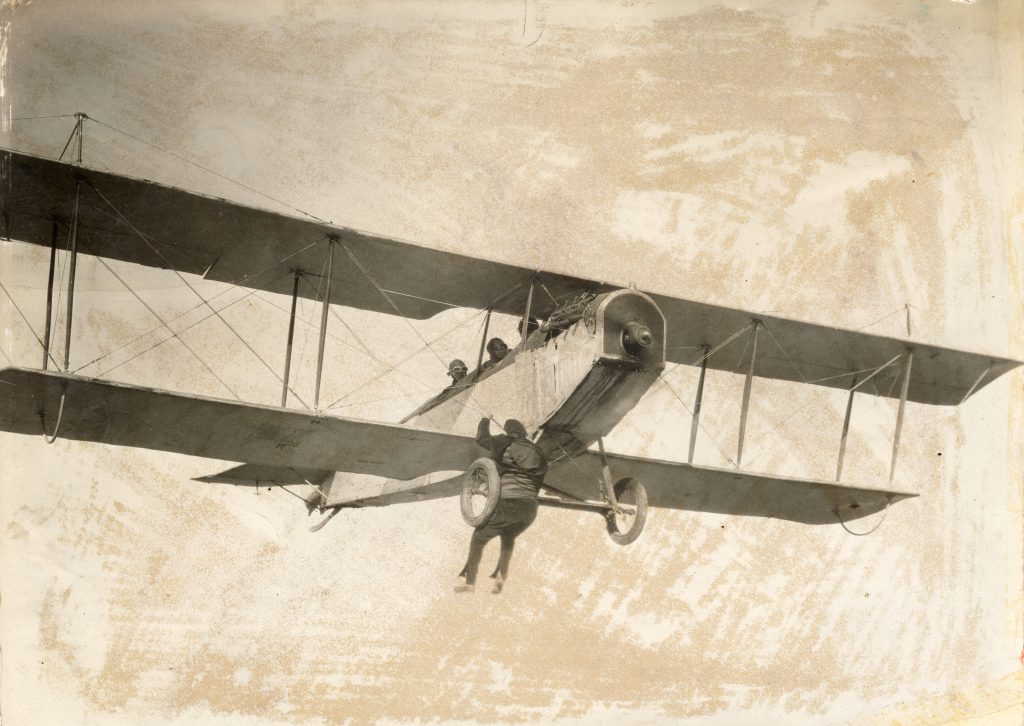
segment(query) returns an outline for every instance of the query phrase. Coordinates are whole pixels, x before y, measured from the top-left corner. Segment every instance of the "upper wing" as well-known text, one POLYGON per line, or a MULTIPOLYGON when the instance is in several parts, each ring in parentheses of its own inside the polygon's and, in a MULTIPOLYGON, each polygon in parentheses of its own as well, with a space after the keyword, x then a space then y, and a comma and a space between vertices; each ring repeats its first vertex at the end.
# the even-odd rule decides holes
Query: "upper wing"
MULTIPOLYGON (((49 246, 55 219, 66 230, 78 198, 81 249, 86 253, 183 272, 283 294, 292 293, 291 270, 302 270, 311 283, 299 286, 299 295, 316 298, 330 237, 344 246, 334 255, 332 303, 422 319, 449 307, 492 308, 498 312, 523 315, 532 278, 551 294, 533 295, 534 316, 544 319, 558 300, 586 291, 599 293, 623 286, 441 251, 333 225, 271 212, 150 182, 14 152, 2 150, 3 220, 6 237, 49 246)), ((951 405, 1019 364, 1013 360, 705 304, 654 291, 649 293, 667 317, 667 360, 680 363, 695 363, 702 345, 714 349, 756 317, 768 334, 758 350, 755 375, 849 389, 855 372, 878 367, 913 346, 914 359, 908 397, 911 401, 951 405)), ((707 360, 710 368, 734 372, 741 365, 744 344, 725 346, 707 360)), ((888 377, 873 380, 872 394, 897 396, 900 389, 888 377)))
POLYGON ((176 393, 53 372, 8 368, 0 370, 0 386, 7 400, 0 407, 0 429, 28 435, 55 435, 61 438, 143 448, 274 467, 276 471, 345 471, 405 480, 436 471, 464 469, 478 454, 473 438, 399 425, 334 417, 286 409, 176 393))
MULTIPOLYGON (((2 149, 3 224, 6 237, 49 247, 55 218, 65 231, 70 225, 78 195, 80 247, 86 253, 154 267, 201 275, 206 278, 291 295, 293 283, 289 270, 302 270, 311 283, 299 286, 299 295, 315 299, 325 267, 327 239, 333 237, 352 254, 339 250, 334 254, 331 300, 336 304, 419 319, 428 318, 450 307, 486 308, 493 303, 496 310, 522 315, 529 287, 530 269, 437 250, 312 220, 289 216, 151 182, 2 149), (376 289, 374 282, 389 294, 390 301, 376 289)), ((542 279, 556 297, 594 288, 594 282, 546 273, 542 279)))

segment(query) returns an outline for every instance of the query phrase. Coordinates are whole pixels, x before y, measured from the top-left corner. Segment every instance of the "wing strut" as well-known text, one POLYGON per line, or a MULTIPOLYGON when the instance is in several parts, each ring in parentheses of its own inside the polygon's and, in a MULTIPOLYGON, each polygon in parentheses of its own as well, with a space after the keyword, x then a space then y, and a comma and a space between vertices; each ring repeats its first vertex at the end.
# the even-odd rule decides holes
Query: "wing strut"
POLYGON ((77 242, 77 236, 80 206, 81 181, 76 184, 76 192, 74 210, 71 227, 69 275, 66 306, 65 337, 63 365, 65 371, 69 371, 69 361, 73 312, 74 293, 78 247, 77 242))
POLYGON ((703 347, 703 352, 692 418, 687 464, 692 464, 694 455, 700 415, 707 363, 707 359, 710 354, 710 348, 706 343, 703 347))
MULTIPOLYGON (((77 179, 69 243, 70 256, 69 275, 67 290, 63 367, 65 371, 69 370, 69 362, 73 313, 74 293, 78 247, 77 241, 80 213, 81 191, 81 180, 77 179)), ((55 218, 53 225, 53 233, 51 245, 51 256, 47 298, 47 317, 44 338, 44 369, 46 369, 46 358, 49 354, 50 334, 49 336, 52 293, 52 284, 56 245, 57 223, 55 218)), ((77 121, 67 142, 61 153, 61 157, 74 144, 75 164, 81 165, 84 138, 83 125, 86 114, 80 112, 75 114, 77 121)))
POLYGON ((910 380, 911 369, 913 358, 913 349, 907 348, 905 355, 905 359, 903 377, 900 398, 894 435, 890 473, 890 484, 894 478, 900 439, 901 430, 908 393, 910 380))
POLYGON ((42 369, 47 371, 50 352, 50 346, 52 311, 54 278, 58 230, 58 222, 54 218, 52 228, 51 245, 49 263, 46 303, 46 317, 43 338, 43 356, 42 369))
POLYGON ((529 328, 529 323, 532 304, 536 280, 536 276, 531 278, 530 285, 527 297, 523 320, 522 319, 521 336, 521 340, 520 345, 524 345, 530 331, 529 328))
POLYGON ((474 370, 480 372, 486 345, 492 311, 492 308, 488 307, 486 313, 478 356, 477 364, 474 370))
POLYGON ((837 464, 836 479, 838 483, 841 479, 842 471, 847 441, 848 433, 852 412, 853 401, 857 386, 857 379, 855 375, 849 394, 844 419, 837 464))
POLYGON ((287 337, 286 350, 286 356, 283 377, 283 383, 281 399, 281 408, 286 407, 291 363, 298 291, 301 274, 301 270, 293 269, 294 280, 287 337))
POLYGON ((319 409, 319 400, 321 385, 322 370, 324 357, 328 315, 330 304, 335 242, 339 239, 335 235, 328 235, 328 254, 326 284, 322 307, 319 336, 319 342, 316 373, 314 401, 314 408, 319 409))
POLYGON ((756 361, 758 334, 760 328, 762 324, 760 320, 753 320, 753 335, 751 356, 744 386, 741 408, 740 423, 738 439, 738 449, 736 463, 737 467, 741 466, 746 425, 755 363, 756 361))

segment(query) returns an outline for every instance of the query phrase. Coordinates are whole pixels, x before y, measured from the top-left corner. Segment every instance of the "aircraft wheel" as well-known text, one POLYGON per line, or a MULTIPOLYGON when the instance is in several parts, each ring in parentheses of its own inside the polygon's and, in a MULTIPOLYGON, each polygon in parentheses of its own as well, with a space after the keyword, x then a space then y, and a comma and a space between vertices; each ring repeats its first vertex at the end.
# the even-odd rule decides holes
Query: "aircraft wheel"
POLYGON ((488 520, 497 505, 500 493, 500 479, 495 462, 489 458, 480 458, 473 462, 464 474, 460 501, 462 515, 467 524, 474 527, 481 525, 488 520))
POLYGON ((630 544, 638 538, 644 527, 648 508, 646 491, 641 482, 632 478, 624 478, 617 482, 614 487, 616 499, 620 505, 633 513, 627 514, 609 512, 606 517, 608 534, 614 542, 621 545, 630 544))

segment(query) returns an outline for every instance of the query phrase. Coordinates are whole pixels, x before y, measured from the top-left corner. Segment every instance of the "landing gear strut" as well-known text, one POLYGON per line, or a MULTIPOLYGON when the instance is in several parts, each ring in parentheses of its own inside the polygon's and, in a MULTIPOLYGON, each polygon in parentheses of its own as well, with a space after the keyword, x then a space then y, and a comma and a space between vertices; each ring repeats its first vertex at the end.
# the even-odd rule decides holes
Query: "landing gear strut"
POLYGON ((599 482, 601 502, 587 501, 547 485, 544 487, 562 496, 558 498, 543 496, 539 498, 539 503, 549 507, 595 512, 604 516, 608 533, 614 542, 621 545, 629 544, 636 540, 642 532, 647 518, 648 504, 646 491, 641 482, 633 478, 623 478, 613 484, 609 465, 605 454, 602 440, 598 438, 599 450, 602 462, 602 470, 599 482))
POLYGON ((641 482, 633 478, 622 478, 612 486, 612 478, 602 438, 597 439, 602 466, 601 479, 601 494, 608 507, 605 515, 608 534, 615 543, 622 545, 630 544, 637 539, 642 531, 646 521, 648 505, 646 491, 641 482))
POLYGON ((646 492, 641 482, 632 478, 624 478, 615 483, 614 490, 615 500, 605 514, 608 534, 615 543, 622 545, 630 544, 638 538, 644 527, 647 515, 647 497, 646 492))

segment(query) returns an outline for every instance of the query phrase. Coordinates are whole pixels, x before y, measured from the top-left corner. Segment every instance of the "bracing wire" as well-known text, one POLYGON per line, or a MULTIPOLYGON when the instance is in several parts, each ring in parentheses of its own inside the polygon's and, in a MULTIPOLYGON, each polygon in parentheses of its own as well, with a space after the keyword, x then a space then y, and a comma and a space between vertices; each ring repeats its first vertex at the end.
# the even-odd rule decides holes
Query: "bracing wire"
POLYGON ((738 357, 736 366, 733 368, 732 373, 736 373, 743 365, 745 356, 747 351, 750 347, 750 338, 748 337, 745 341, 743 350, 741 352, 739 357, 738 357))
MULTIPOLYGON (((254 273, 244 275, 228 283, 229 287, 217 293, 170 319, 169 322, 173 323, 209 303, 243 285, 245 281, 261 275, 321 242, 318 241, 311 243, 254 273)), ((137 336, 131 340, 107 352, 87 363, 76 368, 73 372, 75 373, 112 355, 120 350, 157 331, 165 326, 159 325, 137 336)), ((235 303, 259 290, 253 289, 235 303)), ((284 273, 279 273, 273 280, 279 277, 284 273)), ((204 320, 211 316, 205 316, 204 320)))
MULTIPOLYGON (((369 347, 356 333, 352 328, 333 307, 330 310, 331 314, 340 322, 361 347, 363 354, 371 358, 382 371, 387 369, 387 365, 379 358, 375 355, 369 347)), ((412 381, 425 388, 430 388, 428 386, 399 368, 395 372, 399 373, 412 381)), ((397 381, 395 382, 403 390, 408 392, 406 388, 397 381)), ((413 393, 422 394, 422 390, 413 393)))
MULTIPOLYGON (((61 300, 64 288, 64 283, 65 273, 69 265, 70 258, 71 234, 69 229, 65 248, 57 248, 65 254, 61 254, 62 259, 59 265, 59 270, 57 284, 57 294, 52 314, 53 316, 51 331, 51 336, 54 329, 60 327, 62 309, 61 306, 61 300)), ((46 341, 48 346, 52 341, 46 341)))
MULTIPOLYGON (((314 324, 312 316, 308 320, 297 366, 301 368, 301 364, 304 359, 310 335, 314 324)), ((325 255, 321 269, 321 273, 318 279, 314 301, 320 300, 321 287, 325 279, 325 273, 327 268, 328 260, 325 255)), ((306 282, 305 276, 301 276, 299 282, 306 282)))
POLYGON ((76 114, 63 114, 61 115, 47 115, 31 116, 15 117, 9 120, 14 121, 38 120, 53 119, 59 119, 74 118, 76 114))
MULTIPOLYGON (((173 266, 153 243, 127 219, 113 203, 98 189, 91 182, 87 181, 89 185, 126 225, 150 247, 176 276, 204 303, 239 340, 267 369, 278 381, 283 383, 283 379, 235 329, 216 311, 205 297, 189 283, 185 277, 173 266)), ((305 408, 310 407, 295 393, 297 399, 305 408)))
POLYGON ((870 323, 855 329, 858 332, 865 330, 905 310, 905 305, 902 305, 885 315, 870 323))
MULTIPOLYGON (((703 422, 698 422, 699 427, 715 445, 723 456, 733 468, 739 468, 738 464, 729 455, 718 441, 707 428, 703 422)), ((659 376, 658 381, 665 385, 692 418, 693 412, 676 390, 663 376, 659 376)))
MULTIPOLYGON (((900 359, 901 355, 896 356, 879 366, 828 377, 817 381, 809 381, 800 368, 773 334, 768 326, 764 326, 763 328, 790 364, 803 384, 811 384, 840 377, 855 375, 863 372, 872 371, 869 375, 855 385, 851 390, 855 391, 884 370, 900 359)), ((770 429, 762 434, 751 443, 751 449, 755 448, 759 443, 791 419, 814 403, 825 407, 825 401, 821 392, 815 391, 816 401, 805 403, 773 424, 770 429)), ((759 451, 752 456, 748 458, 748 465, 760 455, 759 451)))
MULTIPOLYGON (((421 353, 426 350, 427 346, 421 347, 399 360, 387 369, 371 379, 357 386, 330 405, 326 407, 328 411, 364 387, 370 385, 421 353)), ((469 322, 474 318, 485 313, 487 309, 519 288, 531 277, 533 272, 493 299, 489 304, 470 317, 445 331, 430 342, 435 343, 469 322)), ((470 409, 480 411, 464 403, 458 402, 470 409)))
POLYGON ((380 373, 364 382, 359 384, 328 407, 327 410, 346 400, 352 395, 393 372, 400 371, 400 366, 407 362, 426 350, 431 344, 435 343, 463 326, 477 316, 484 314, 485 310, 480 310, 468 319, 462 321, 443 332, 428 343, 420 347, 381 371, 380 373))
MULTIPOLYGON (((709 349, 691 363, 690 365, 700 365, 714 354, 727 346, 753 327, 755 323, 751 322, 739 329, 716 346, 709 349)), ((702 422, 698 422, 699 427, 715 445, 723 456, 734 468, 739 468, 737 464, 702 422)), ((668 374, 663 374, 657 378, 670 391, 692 418, 693 412, 669 381, 668 374)), ((681 366, 677 365, 675 370, 681 366)))
MULTIPOLYGON (((23 321, 32 335, 40 345, 41 349, 47 350, 40 336, 36 334, 35 330, 11 294, 4 285, 0 281, 0 287, 9 299, 23 321)), ((52 353, 48 353, 48 357, 54 364, 59 371, 60 367, 54 358, 52 353)))
POLYGON ((58 158, 58 160, 62 160, 64 155, 67 151, 70 146, 71 146, 72 142, 81 131, 80 123, 76 122, 75 126, 70 135, 61 153, 58 158))
POLYGON ((86 116, 86 118, 111 130, 124 135, 138 142, 146 145, 231 183, 310 218, 322 223, 330 224, 330 222, 267 194, 205 166, 116 127, 95 118, 86 116))
POLYGON ((558 302, 553 295, 543 283, 541 282, 538 283, 543 290, 548 296, 555 305, 558 306, 558 302))
POLYGON ((238 395, 202 358, 184 339, 173 330, 149 304, 110 267, 102 257, 96 257, 100 262, 154 317, 158 320, 172 333, 172 337, 178 339, 182 344, 225 389, 238 400, 242 400, 238 395))
MULTIPOLYGON (((177 332, 172 331, 172 335, 160 340, 123 361, 105 370, 93 377, 101 378, 147 353, 211 318, 214 314, 210 313, 186 326, 177 332)), ((220 310, 224 310, 240 302, 255 294, 258 290, 252 290, 241 297, 225 305, 220 310)), ((152 329, 142 336, 138 336, 130 342, 134 342, 152 333, 162 329, 167 326, 162 325, 152 329)), ((174 322, 182 317, 180 315, 167 321, 174 322)), ((126 346, 122 345, 117 350, 126 346)), ((75 372, 82 369, 78 368, 75 372)))
POLYGON ((395 311, 407 324, 414 333, 438 360, 442 366, 446 365, 444 361, 431 345, 401 311, 390 295, 380 286, 354 254, 349 249, 347 245, 341 244, 342 248, 353 262, 384 298, 395 311))

